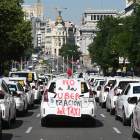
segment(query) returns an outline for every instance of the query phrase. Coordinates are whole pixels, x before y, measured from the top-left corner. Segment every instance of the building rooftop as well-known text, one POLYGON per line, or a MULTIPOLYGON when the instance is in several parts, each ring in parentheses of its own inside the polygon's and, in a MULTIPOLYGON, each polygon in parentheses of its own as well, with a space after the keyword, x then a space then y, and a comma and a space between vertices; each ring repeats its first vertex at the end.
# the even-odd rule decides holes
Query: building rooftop
POLYGON ((88 7, 86 11, 85 10, 85 14, 90 13, 108 13, 113 14, 111 13, 117 14, 118 12, 115 7, 112 9, 93 9, 89 7, 88 7))

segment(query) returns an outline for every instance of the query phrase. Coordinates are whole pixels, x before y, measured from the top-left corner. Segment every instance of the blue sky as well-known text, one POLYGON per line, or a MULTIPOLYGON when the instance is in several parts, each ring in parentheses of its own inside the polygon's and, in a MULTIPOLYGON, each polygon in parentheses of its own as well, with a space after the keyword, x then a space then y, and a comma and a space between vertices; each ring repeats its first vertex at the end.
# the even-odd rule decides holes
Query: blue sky
MULTIPOLYGON (((40 0, 43 4, 44 7, 50 7, 55 7, 56 4, 58 7, 64 7, 68 8, 66 10, 62 9, 59 10, 64 12, 62 12, 63 21, 69 21, 73 22, 78 25, 79 23, 80 18, 82 18, 82 13, 89 7, 93 8, 94 9, 112 9, 114 6, 117 10, 122 11, 125 7, 126 0, 40 0)), ((51 17, 52 20, 55 20, 55 9, 46 9, 44 8, 44 12, 45 18, 46 19, 49 17, 51 17)), ((31 5, 33 7, 37 0, 23 0, 25 1, 24 5, 31 5)))

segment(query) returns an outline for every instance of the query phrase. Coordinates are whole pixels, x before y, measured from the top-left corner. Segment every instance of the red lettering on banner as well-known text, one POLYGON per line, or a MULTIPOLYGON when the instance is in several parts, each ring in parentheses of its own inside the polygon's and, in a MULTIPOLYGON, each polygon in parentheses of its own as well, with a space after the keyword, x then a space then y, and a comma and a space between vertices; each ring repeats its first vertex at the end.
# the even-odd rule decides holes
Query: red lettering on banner
POLYGON ((70 108, 72 107, 67 107, 68 113, 68 117, 70 114, 70 108))
POLYGON ((71 93, 70 98, 74 100, 74 93, 71 93))
POLYGON ((79 109, 74 107, 76 117, 78 115, 77 110, 79 109))
POLYGON ((68 80, 63 80, 63 84, 64 86, 66 82, 67 85, 69 85, 68 82, 68 80))
POLYGON ((62 99, 63 95, 63 93, 61 93, 61 97, 59 97, 59 92, 58 95, 58 99, 62 99))
POLYGON ((74 113, 73 108, 72 106, 70 113, 70 115, 73 115, 74 117, 74 113))
POLYGON ((75 82, 74 80, 70 80, 70 85, 73 86, 74 86, 75 82))
POLYGON ((80 100, 79 93, 76 93, 75 95, 75 99, 78 99, 79 98, 80 100))
POLYGON ((64 99, 69 99, 69 93, 65 93, 65 95, 64 99))
POLYGON ((80 111, 81 109, 79 107, 78 112, 79 110, 78 115, 79 117, 80 115, 80 111))
POLYGON ((59 107, 57 109, 57 114, 63 115, 64 114, 65 116, 65 107, 63 106, 61 111, 59 107))
POLYGON ((73 80, 63 80, 63 85, 66 85, 64 84, 74 86, 75 85, 75 81, 73 80))

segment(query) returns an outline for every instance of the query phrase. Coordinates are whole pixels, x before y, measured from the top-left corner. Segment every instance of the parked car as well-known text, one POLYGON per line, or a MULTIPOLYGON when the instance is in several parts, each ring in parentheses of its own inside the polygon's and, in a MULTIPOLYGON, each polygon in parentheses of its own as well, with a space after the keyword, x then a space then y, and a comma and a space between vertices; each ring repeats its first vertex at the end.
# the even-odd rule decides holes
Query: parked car
POLYGON ((135 97, 140 98, 140 83, 130 83, 123 89, 124 90, 120 93, 121 92, 117 93, 117 97, 118 96, 115 102, 115 118, 117 121, 118 117, 121 117, 122 119, 123 125, 127 125, 131 118, 132 112, 135 106, 135 103, 131 102, 130 98, 131 99, 133 97, 135 97))
POLYGON ((106 106, 106 101, 107 95, 112 85, 115 80, 115 78, 110 77, 106 77, 108 78, 105 78, 105 81, 103 85, 99 94, 99 104, 100 104, 102 108, 106 106))
MULTIPOLYGON (((131 130, 132 134, 133 139, 134 138, 138 137, 136 138, 140 138, 140 98, 139 98, 135 96, 131 98, 129 98, 129 102, 130 100, 133 105, 135 104, 135 106, 132 112, 131 119, 131 126, 132 132, 131 130)), ((140 86, 136 87, 140 89, 140 86)), ((139 93, 140 95, 140 90, 139 93)))
POLYGON ((99 96, 102 86, 103 85, 105 81, 103 80, 96 80, 96 83, 94 85, 94 89, 93 90, 95 97, 96 100, 99 100, 99 96))
POLYGON ((33 105, 34 107, 34 93, 31 87, 29 82, 28 81, 26 77, 13 77, 8 79, 10 80, 8 81, 15 81, 19 82, 22 86, 27 96, 28 109, 30 109, 33 105))
POLYGON ((15 122, 16 120, 16 103, 11 93, 11 92, 8 87, 6 83, 3 79, 0 79, 0 106, 2 113, 2 125, 4 128, 8 128, 10 127, 10 123, 11 121, 15 122))
POLYGON ((115 112, 115 102, 117 98, 117 94, 118 92, 122 92, 122 91, 128 83, 139 83, 139 80, 137 79, 121 78, 116 78, 116 79, 113 84, 107 96, 106 103, 106 110, 109 111, 110 109, 110 113, 112 116, 115 112))
MULTIPOLYGON (((74 115, 79 115, 77 119, 81 119, 87 121, 88 121, 90 126, 95 126, 96 124, 96 104, 95 99, 88 83, 88 82, 81 78, 79 79, 69 79, 65 78, 57 79, 58 78, 51 80, 48 84, 46 91, 44 93, 42 98, 40 112, 41 110, 41 126, 48 126, 49 122, 56 118, 62 119, 63 121, 64 117, 66 120, 68 115, 69 116, 68 119, 72 119, 73 121, 74 115), (71 94, 69 103, 72 103, 75 101, 75 109, 77 100, 79 102, 80 100, 81 105, 79 104, 81 109, 80 109, 78 109, 78 114, 77 114, 77 110, 75 114, 74 113, 75 111, 70 114, 67 112, 66 112, 67 114, 64 113, 63 116, 57 114, 62 114, 62 113, 59 109, 58 105, 60 104, 60 105, 63 109, 65 108, 62 104, 61 99, 63 100, 64 97, 60 97, 57 91, 60 90, 62 94, 61 95, 66 92, 67 94, 71 94), (70 81, 72 81, 71 85, 70 86, 70 81), (65 91, 69 91, 68 93, 65 91), (60 99, 59 101, 57 100, 60 99), (71 91, 72 89, 72 93, 71 91), (74 91, 75 89, 75 93, 74 91), (81 112, 79 111, 81 110, 81 112), (81 113, 81 115, 79 114, 81 113), (78 92, 80 93, 77 93, 78 92)), ((71 106, 71 109, 73 104, 71 104, 69 107, 71 106)), ((66 107, 68 106, 67 104, 66 107)), ((66 94, 65 95, 66 97, 66 94)))
POLYGON ((22 86, 22 85, 15 81, 8 81, 10 82, 6 82, 9 88, 9 89, 11 92, 13 96, 16 103, 16 105, 17 113, 18 113, 22 116, 24 116, 26 111, 27 114, 28 110, 28 105, 27 94, 25 94, 25 92, 22 86))
POLYGON ((38 74, 36 72, 28 71, 21 71, 17 72, 11 72, 9 73, 9 77, 26 77, 28 80, 30 84, 32 89, 33 89, 34 99, 34 100, 39 102, 41 97, 40 84, 39 83, 38 74))

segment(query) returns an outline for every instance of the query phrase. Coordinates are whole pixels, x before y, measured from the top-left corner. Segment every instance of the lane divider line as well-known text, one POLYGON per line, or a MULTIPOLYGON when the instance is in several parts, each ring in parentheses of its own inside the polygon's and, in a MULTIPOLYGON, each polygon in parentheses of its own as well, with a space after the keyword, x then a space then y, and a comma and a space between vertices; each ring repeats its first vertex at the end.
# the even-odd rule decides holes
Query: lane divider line
POLYGON ((106 117, 102 114, 99 114, 103 117, 106 117))
POLYGON ((29 127, 25 133, 30 133, 30 131, 31 131, 33 127, 29 127))
POLYGON ((35 117, 40 117, 40 114, 39 114, 35 117))
POLYGON ((115 133, 122 133, 115 127, 112 128, 117 132, 115 133))

